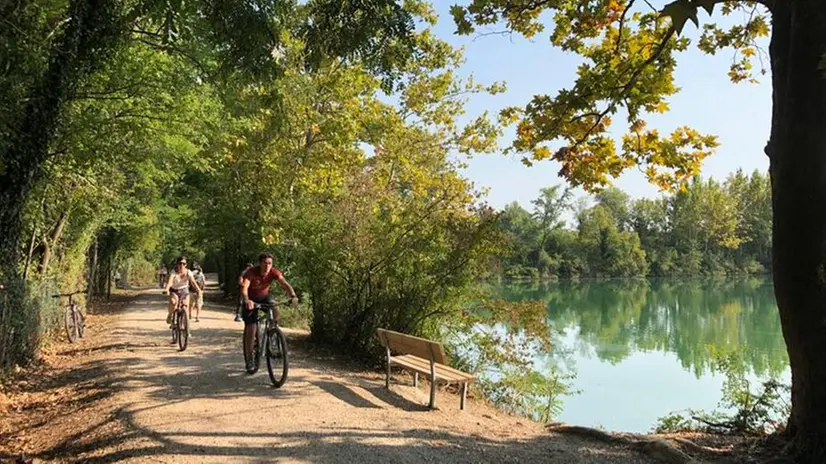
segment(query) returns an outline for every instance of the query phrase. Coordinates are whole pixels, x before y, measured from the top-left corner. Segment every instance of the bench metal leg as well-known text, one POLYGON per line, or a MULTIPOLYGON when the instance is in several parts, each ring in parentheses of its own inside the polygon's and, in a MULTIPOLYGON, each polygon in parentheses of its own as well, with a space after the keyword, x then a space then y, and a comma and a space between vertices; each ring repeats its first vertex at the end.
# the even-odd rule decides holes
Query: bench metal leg
POLYGON ((388 389, 390 388, 391 366, 391 355, 389 347, 386 352, 387 356, 386 375, 386 388, 388 389))
POLYGON ((430 379, 431 383, 430 400, 429 407, 434 410, 435 407, 435 398, 437 382, 436 383, 435 368, 435 364, 431 359, 430 368, 431 372, 430 379))
POLYGON ((418 373, 414 373, 413 383, 414 387, 418 387, 419 385, 419 375, 418 373))
POLYGON ((461 390, 460 410, 464 410, 465 409, 467 390, 467 383, 462 383, 461 390))

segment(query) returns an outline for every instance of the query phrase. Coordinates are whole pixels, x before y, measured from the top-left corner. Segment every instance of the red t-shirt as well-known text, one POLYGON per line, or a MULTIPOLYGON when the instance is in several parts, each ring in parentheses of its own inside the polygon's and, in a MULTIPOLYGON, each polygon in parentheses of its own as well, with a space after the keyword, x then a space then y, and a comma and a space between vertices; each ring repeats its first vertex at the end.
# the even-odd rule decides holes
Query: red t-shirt
POLYGON ((266 296, 269 292, 269 288, 272 282, 281 278, 282 274, 279 269, 272 267, 267 275, 262 275, 259 267, 253 267, 243 273, 243 277, 249 280, 250 284, 248 288, 248 295, 252 298, 256 298, 266 296))

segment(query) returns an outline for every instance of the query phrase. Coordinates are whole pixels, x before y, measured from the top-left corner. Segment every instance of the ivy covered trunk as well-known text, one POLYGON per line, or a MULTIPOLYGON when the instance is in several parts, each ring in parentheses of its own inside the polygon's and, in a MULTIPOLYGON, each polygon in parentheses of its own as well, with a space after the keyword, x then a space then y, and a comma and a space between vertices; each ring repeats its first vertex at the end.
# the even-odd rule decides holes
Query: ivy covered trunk
POLYGON ((64 105, 73 97, 78 84, 83 77, 88 74, 113 45, 120 31, 120 2, 116 0, 71 0, 66 13, 68 20, 60 38, 55 41, 49 59, 49 63, 42 76, 33 84, 19 120, 13 127, 13 138, 2 156, 0 171, 0 259, 1 273, 8 279, 18 275, 17 268, 21 231, 21 211, 34 181, 48 158, 64 105))
MULTIPOLYGON (((36 178, 41 174, 44 163, 49 159, 62 114, 67 102, 74 98, 76 87, 114 45, 120 33, 120 0, 71 0, 65 14, 67 20, 52 45, 46 60, 48 64, 31 83, 17 120, 10 127, 12 136, 5 149, 0 152, 0 281, 10 290, 0 297, 0 344, 3 348, 0 358, 0 369, 25 360, 37 348, 34 336, 38 331, 38 319, 30 308, 23 307, 26 284, 23 279, 20 267, 22 224, 21 214, 36 178)), ((44 255, 43 268, 48 267, 48 255, 44 255)), ((19 31, 23 34, 32 31, 19 31)))
POLYGON ((766 150, 769 155, 773 197, 773 267, 775 292, 791 366, 792 382, 792 409, 787 431, 798 454, 798 462, 826 462, 826 212, 823 208, 826 203, 826 77, 820 66, 826 54, 826 2, 821 0, 774 1, 772 38, 770 48, 773 76, 773 110, 771 135, 766 150))

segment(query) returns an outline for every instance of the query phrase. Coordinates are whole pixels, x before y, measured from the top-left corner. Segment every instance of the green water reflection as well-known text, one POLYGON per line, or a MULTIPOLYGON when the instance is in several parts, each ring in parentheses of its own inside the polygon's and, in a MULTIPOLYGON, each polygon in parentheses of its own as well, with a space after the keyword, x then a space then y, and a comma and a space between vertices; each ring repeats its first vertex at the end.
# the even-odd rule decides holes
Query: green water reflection
POLYGON ((495 289, 498 294, 509 301, 542 300, 547 302, 549 322, 565 334, 557 339, 553 353, 538 353, 542 358, 564 360, 577 370, 576 386, 583 393, 566 401, 562 420, 583 425, 599 425, 616 430, 645 431, 659 417, 675 409, 694 407, 713 408, 719 399, 722 380, 711 372, 710 346, 718 350, 741 349, 747 369, 758 376, 787 376, 788 362, 770 280, 753 279, 726 282, 702 281, 635 280, 502 285, 495 289))

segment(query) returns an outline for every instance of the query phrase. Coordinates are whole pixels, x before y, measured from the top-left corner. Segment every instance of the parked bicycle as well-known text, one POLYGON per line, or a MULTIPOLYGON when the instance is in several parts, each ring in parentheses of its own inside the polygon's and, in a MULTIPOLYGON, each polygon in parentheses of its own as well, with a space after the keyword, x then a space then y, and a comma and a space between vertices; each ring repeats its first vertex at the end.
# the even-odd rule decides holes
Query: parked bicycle
POLYGON ((172 333, 172 344, 178 343, 180 351, 184 351, 188 345, 189 333, 187 311, 187 303, 185 299, 181 298, 178 302, 178 305, 173 314, 171 329, 172 333))
MULTIPOLYGON (((255 304, 254 309, 258 314, 258 320, 254 338, 252 354, 253 358, 252 369, 246 370, 251 375, 259 370, 261 354, 266 353, 267 367, 270 379, 274 387, 279 388, 286 382, 288 371, 288 353, 285 336, 280 328, 276 317, 278 305, 290 305, 289 301, 273 304, 255 304)), ((244 338, 243 346, 245 361, 249 361, 247 353, 246 338, 244 338)))
POLYGON ((74 295, 86 293, 87 289, 66 294, 59 294, 51 295, 55 298, 68 297, 68 305, 67 305, 64 317, 64 324, 68 340, 70 343, 74 343, 78 338, 83 338, 85 331, 85 317, 81 310, 80 306, 74 301, 74 295))

